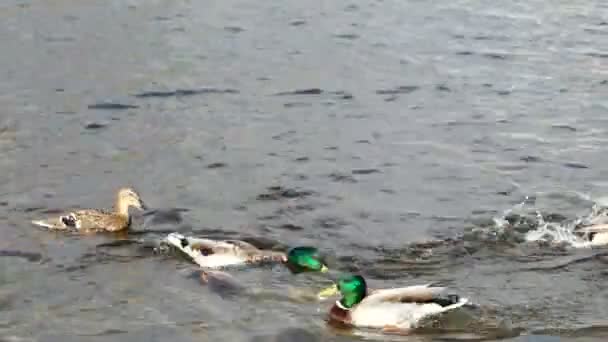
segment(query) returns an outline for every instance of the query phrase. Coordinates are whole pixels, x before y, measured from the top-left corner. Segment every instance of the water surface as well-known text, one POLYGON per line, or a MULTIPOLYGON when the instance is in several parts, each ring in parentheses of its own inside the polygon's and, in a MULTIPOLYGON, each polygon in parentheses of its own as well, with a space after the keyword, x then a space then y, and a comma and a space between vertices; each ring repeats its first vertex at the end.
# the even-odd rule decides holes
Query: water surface
POLYGON ((608 298, 604 256, 598 251, 539 241, 555 237, 608 193, 608 165, 605 160, 608 124, 608 4, 603 1, 518 1, 502 4, 464 0, 451 2, 399 1, 266 2, 243 0, 212 2, 174 1, 6 1, 0 7, 0 226, 3 238, 0 244, 0 336, 10 341, 138 341, 143 340, 210 341, 384 340, 379 336, 337 331, 327 327, 323 319, 328 304, 302 300, 296 291, 316 286, 316 277, 294 277, 279 267, 234 271, 256 294, 224 298, 192 279, 193 266, 183 259, 156 254, 138 244, 105 245, 126 237, 54 234, 32 227, 28 222, 54 209, 76 206, 109 207, 115 188, 128 184, 135 186, 152 208, 189 208, 165 219, 149 216, 136 218, 134 239, 152 241, 175 229, 189 234, 256 238, 277 246, 314 244, 328 254, 334 268, 361 271, 374 285, 384 287, 440 281, 473 300, 480 308, 443 320, 420 336, 394 338, 407 341, 456 340, 555 341, 603 341, 607 336, 608 298))

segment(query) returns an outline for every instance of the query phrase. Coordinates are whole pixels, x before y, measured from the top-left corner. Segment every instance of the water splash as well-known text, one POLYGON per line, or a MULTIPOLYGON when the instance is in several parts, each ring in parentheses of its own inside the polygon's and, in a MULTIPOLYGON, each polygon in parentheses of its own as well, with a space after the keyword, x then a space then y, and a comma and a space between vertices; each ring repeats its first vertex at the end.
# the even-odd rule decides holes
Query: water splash
MULTIPOLYGON (((591 210, 585 215, 570 219, 566 218, 556 220, 551 218, 557 215, 548 213, 537 207, 536 202, 537 197, 543 194, 538 194, 535 196, 526 196, 523 201, 504 211, 501 216, 493 217, 495 233, 500 234, 514 235, 521 234, 524 242, 544 242, 557 245, 568 245, 574 248, 590 248, 593 244, 575 232, 575 228, 580 225, 584 224, 601 215, 606 215, 608 208, 608 198, 605 197, 595 200, 591 210)), ((579 198, 586 201, 592 200, 585 194, 573 193, 579 198)))

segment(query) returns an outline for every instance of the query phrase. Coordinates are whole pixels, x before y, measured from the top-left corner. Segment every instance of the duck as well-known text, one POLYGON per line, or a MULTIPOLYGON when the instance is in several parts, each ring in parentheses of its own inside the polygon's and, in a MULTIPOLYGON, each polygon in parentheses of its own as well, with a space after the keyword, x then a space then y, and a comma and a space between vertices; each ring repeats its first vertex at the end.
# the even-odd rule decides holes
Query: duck
POLYGON ((216 269, 239 265, 253 265, 267 263, 278 263, 286 265, 292 273, 315 272, 327 273, 329 269, 322 260, 316 247, 302 246, 291 248, 287 253, 278 251, 262 250, 245 241, 237 240, 215 240, 203 238, 187 237, 178 233, 170 233, 166 238, 166 242, 190 257, 195 263, 204 268, 211 269, 216 269))
POLYGON ((363 276, 356 274, 342 274, 332 286, 320 292, 327 297, 340 293, 341 298, 334 303, 328 314, 330 323, 337 323, 344 326, 351 327, 379 329, 385 333, 409 334, 418 327, 423 319, 456 309, 468 303, 468 299, 453 294, 445 296, 439 296, 446 288, 433 286, 429 284, 387 289, 368 290, 366 282, 363 276))
POLYGON ((593 246, 597 246, 604 245, 608 244, 608 224, 596 224, 588 226, 580 227, 575 230, 575 233, 582 237, 583 239, 587 241, 593 246))
POLYGON ((82 209, 69 211, 55 217, 51 217, 44 219, 30 221, 35 225, 47 228, 53 230, 69 230, 85 232, 97 232, 102 231, 111 232, 115 232, 127 230, 131 224, 131 217, 129 213, 129 208, 134 207, 141 210, 145 210, 146 206, 137 192, 132 187, 123 187, 117 191, 114 208, 114 212, 101 209, 82 209))
POLYGON ((574 229, 574 233, 578 235, 593 246, 605 245, 608 244, 608 208, 594 208, 592 216, 593 218, 586 220, 574 229))

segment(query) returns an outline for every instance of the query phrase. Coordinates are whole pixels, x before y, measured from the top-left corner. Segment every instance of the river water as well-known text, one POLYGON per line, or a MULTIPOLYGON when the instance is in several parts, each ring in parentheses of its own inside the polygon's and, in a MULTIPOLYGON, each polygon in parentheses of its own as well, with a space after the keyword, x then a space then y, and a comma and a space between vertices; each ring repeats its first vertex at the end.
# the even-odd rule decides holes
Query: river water
POLYGON ((440 319, 418 335, 392 338, 399 341, 604 341, 608 336, 607 256, 577 243, 569 232, 575 221, 608 201, 608 165, 605 159, 608 124, 608 1, 515 1, 500 3, 493 1, 264 1, 56 0, 49 1, 5 0, 0 6, 0 212, 0 338, 4 341, 329 341, 386 340, 373 332, 343 331, 328 327, 323 319, 330 304, 305 299, 302 293, 319 284, 316 276, 293 276, 280 267, 231 271, 248 291, 241 295, 226 295, 198 283, 191 275, 197 269, 186 260, 145 247, 172 231, 195 235, 253 239, 266 246, 316 245, 327 255, 333 269, 362 272, 376 288, 440 282, 472 300, 476 306, 440 319), (156 213, 135 217, 131 236, 53 234, 29 225, 29 221, 59 209, 74 207, 109 207, 117 187, 132 184, 156 213))

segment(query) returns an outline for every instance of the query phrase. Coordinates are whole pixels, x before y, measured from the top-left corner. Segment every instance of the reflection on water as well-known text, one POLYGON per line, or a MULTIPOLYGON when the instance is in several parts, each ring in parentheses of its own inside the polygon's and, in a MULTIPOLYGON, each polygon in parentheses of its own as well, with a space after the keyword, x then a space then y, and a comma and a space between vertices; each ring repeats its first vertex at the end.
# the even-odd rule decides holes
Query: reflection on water
POLYGON ((392 1, 274 2, 231 0, 215 3, 179 1, 73 1, 33 2, 8 0, 0 4, 0 184, 0 334, 4 339, 24 341, 138 340, 316 341, 393 340, 404 341, 553 341, 604 341, 606 335, 605 252, 587 247, 570 231, 586 219, 608 190, 605 151, 608 74, 606 70, 607 4, 602 1, 547 3, 539 0, 500 4, 460 0, 444 3, 392 1), (269 249, 313 244, 325 252, 333 269, 361 272, 375 288, 439 282, 474 300, 475 306, 456 316, 441 317, 418 335, 381 337, 373 332, 336 330, 325 325, 325 313, 331 303, 312 300, 305 294, 320 287, 320 278, 292 274, 278 267, 231 270, 244 292, 225 292, 224 282, 201 284, 193 264, 162 249, 159 240, 171 231, 221 238, 240 238, 269 249), (50 232, 28 225, 31 219, 69 207, 104 207, 116 187, 135 185, 153 210, 134 219, 133 234, 88 236, 50 232))

